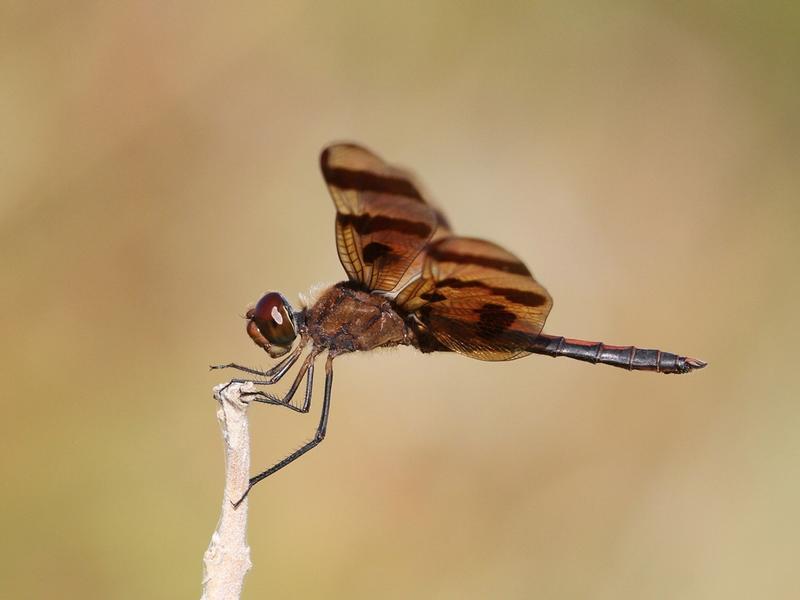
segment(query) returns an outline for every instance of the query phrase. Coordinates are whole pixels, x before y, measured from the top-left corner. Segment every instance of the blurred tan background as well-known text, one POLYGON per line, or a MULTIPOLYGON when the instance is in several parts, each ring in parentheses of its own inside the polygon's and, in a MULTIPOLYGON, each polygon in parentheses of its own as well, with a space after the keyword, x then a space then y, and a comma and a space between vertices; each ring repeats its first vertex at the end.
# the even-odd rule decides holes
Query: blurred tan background
MULTIPOLYGON (((227 377, 206 365, 232 360, 260 367, 270 363, 245 335, 242 313, 265 290, 282 290, 293 302, 313 284, 344 278, 334 249, 333 208, 317 168, 318 151, 331 140, 355 140, 416 171, 460 233, 496 240, 523 258, 555 298, 547 332, 684 353, 709 360, 709 368, 687 377, 665 377, 542 357, 492 365, 455 356, 424 356, 407 349, 338 360, 328 439, 320 448, 257 488, 250 503, 253 570, 246 581, 247 598, 796 598, 799 592, 800 420, 796 360, 800 195, 800 5, 788 2, 527 2, 523 3, 241 2, 232 7, 210 2, 6 2, 0 9, 0 361, 3 377, 0 598, 198 598, 202 555, 218 516, 224 460, 210 387, 227 377)), ((311 435, 317 419, 257 405, 251 411, 255 472, 311 435)))

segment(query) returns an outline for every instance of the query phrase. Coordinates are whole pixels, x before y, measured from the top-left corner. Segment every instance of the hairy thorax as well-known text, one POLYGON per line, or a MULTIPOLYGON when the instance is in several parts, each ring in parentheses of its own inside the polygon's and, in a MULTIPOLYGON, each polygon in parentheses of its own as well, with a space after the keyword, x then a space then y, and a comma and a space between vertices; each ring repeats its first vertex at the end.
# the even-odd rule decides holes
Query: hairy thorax
POLYGON ((380 347, 388 347, 405 344, 411 344, 413 334, 408 328, 401 317, 393 308, 389 300, 383 297, 357 288, 348 282, 343 282, 333 286, 324 292, 314 304, 307 309, 305 319, 307 331, 315 346, 329 349, 337 353, 369 350, 380 347))

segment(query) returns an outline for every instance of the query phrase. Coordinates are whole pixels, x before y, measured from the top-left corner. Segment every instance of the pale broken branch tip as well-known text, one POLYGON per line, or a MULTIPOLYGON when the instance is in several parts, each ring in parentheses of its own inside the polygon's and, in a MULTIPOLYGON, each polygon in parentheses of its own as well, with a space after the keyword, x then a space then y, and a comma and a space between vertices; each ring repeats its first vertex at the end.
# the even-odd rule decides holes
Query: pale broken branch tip
POLYGON ((245 576, 252 566, 247 538, 248 503, 245 495, 248 489, 250 461, 250 446, 247 410, 249 402, 244 398, 255 391, 252 383, 230 383, 214 386, 214 397, 219 403, 217 414, 225 447, 225 483, 220 518, 203 558, 204 571, 202 600, 235 600, 240 598, 245 576))

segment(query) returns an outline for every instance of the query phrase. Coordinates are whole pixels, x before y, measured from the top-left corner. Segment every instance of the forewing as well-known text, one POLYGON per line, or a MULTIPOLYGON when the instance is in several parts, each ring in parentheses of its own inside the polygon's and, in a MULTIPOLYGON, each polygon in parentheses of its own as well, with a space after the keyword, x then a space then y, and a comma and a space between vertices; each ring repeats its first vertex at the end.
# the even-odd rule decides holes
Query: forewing
POLYGON ((529 354, 528 348, 541 331, 553 302, 543 286, 536 282, 527 267, 514 255, 493 243, 477 239, 457 237, 448 237, 433 243, 428 247, 421 277, 401 291, 395 301, 402 309, 415 315, 424 331, 449 349, 471 357, 486 360, 508 360, 529 354))
POLYGON ((408 268, 396 287, 399 290, 404 290, 409 283, 418 278, 421 274, 426 256, 427 246, 445 237, 451 236, 452 232, 449 222, 440 209, 434 205, 432 207, 435 213, 437 221, 435 230, 427 245, 416 257, 408 268))
POLYGON ((390 165, 365 148, 352 144, 338 144, 326 148, 321 155, 321 169, 337 210, 336 223, 337 250, 342 264, 350 279, 363 283, 369 290, 390 291, 397 286, 421 251, 432 237, 437 227, 437 212, 426 203, 419 187, 408 173, 390 165))

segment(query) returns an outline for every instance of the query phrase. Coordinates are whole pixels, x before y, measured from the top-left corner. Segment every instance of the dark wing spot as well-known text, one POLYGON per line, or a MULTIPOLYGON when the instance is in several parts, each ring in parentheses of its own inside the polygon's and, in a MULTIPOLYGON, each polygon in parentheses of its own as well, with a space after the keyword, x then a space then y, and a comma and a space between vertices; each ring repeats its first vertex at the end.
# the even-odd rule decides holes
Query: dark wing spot
POLYGON ((530 272, 522 262, 491 258, 491 257, 447 251, 435 247, 427 252, 430 257, 440 262, 450 262, 460 264, 472 264, 498 270, 504 272, 531 276, 530 272))
POLYGON ((510 301, 524 306, 533 307, 544 305, 547 301, 546 297, 538 293, 515 288, 497 287, 491 286, 479 280, 463 280, 456 278, 446 278, 436 283, 436 288, 446 287, 456 289, 467 288, 472 287, 485 289, 488 294, 504 297, 510 301))
POLYGON ((342 226, 351 226, 361 235, 366 235, 382 231, 392 231, 408 235, 412 235, 422 238, 427 238, 431 233, 431 227, 425 223, 396 218, 380 215, 373 216, 366 213, 361 215, 341 214, 337 214, 337 219, 342 226))
POLYGON ((365 264, 372 264, 379 259, 392 255, 392 250, 390 246, 377 242, 372 242, 363 247, 363 257, 365 264))
POLYGON ((547 301, 546 297, 535 292, 519 290, 511 288, 492 288, 492 293, 501 295, 510 301, 524 306, 533 307, 544 305, 547 301))
POLYGON ((501 305, 491 303, 487 303, 475 311, 479 314, 479 321, 477 325, 477 332, 480 337, 484 339, 492 339, 497 337, 509 328, 517 318, 513 313, 507 310, 501 305))
POLYGON ((426 292, 418 296, 423 300, 430 302, 439 302, 447 299, 448 297, 438 292, 426 292))
POLYGON ((328 183, 341 189, 348 189, 363 192, 374 192, 408 197, 419 202, 424 202, 422 195, 412 182, 404 178, 385 176, 371 172, 332 167, 327 165, 327 154, 323 152, 322 163, 322 168, 325 179, 328 183))
POLYGON ((401 219, 378 215, 368 220, 364 233, 371 233, 379 231, 388 230, 416 236, 423 238, 427 238, 431 232, 431 227, 426 223, 401 219))

